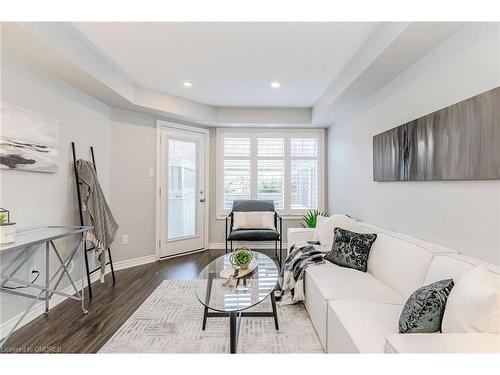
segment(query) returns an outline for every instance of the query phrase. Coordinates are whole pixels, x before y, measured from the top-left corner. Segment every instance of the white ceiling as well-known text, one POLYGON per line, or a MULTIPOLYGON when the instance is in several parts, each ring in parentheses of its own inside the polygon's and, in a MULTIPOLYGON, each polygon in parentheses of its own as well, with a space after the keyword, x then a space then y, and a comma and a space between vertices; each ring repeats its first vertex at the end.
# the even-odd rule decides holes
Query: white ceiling
POLYGON ((286 107, 311 107, 318 99, 376 27, 377 23, 183 23, 92 23, 72 24, 89 43, 136 84, 141 86, 206 104, 218 106, 286 107), (281 82, 281 89, 275 90, 268 85, 274 80, 281 82), (193 82, 193 87, 187 88, 181 84, 185 79, 193 82))

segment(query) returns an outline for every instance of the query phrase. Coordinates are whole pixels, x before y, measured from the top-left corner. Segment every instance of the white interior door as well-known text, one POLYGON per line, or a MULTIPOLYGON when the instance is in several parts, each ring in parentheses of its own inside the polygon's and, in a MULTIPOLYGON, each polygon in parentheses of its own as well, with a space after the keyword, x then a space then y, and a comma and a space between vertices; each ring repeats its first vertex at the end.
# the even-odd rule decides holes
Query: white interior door
POLYGON ((161 128, 161 151, 160 174, 161 181, 160 200, 161 207, 160 256, 166 257, 205 248, 205 212, 206 208, 205 197, 205 141, 206 134, 191 131, 167 128, 161 128))

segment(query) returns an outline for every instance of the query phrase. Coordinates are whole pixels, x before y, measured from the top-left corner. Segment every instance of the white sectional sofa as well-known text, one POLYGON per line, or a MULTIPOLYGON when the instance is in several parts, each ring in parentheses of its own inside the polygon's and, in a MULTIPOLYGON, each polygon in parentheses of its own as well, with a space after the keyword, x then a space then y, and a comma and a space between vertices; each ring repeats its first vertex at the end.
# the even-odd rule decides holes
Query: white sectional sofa
MULTIPOLYGON (((330 353, 365 353, 442 352, 500 352, 500 335, 486 334, 398 334, 398 321, 404 304, 410 295, 421 286, 446 278, 457 278, 476 265, 483 264, 500 279, 499 268, 474 259, 458 255, 456 251, 365 223, 358 223, 368 232, 377 233, 377 238, 371 250, 368 265, 368 272, 364 273, 353 269, 341 267, 329 262, 311 266, 305 271, 305 299, 304 303, 325 352, 330 353)), ((314 229, 292 228, 288 230, 289 249, 293 244, 313 240, 314 229)))

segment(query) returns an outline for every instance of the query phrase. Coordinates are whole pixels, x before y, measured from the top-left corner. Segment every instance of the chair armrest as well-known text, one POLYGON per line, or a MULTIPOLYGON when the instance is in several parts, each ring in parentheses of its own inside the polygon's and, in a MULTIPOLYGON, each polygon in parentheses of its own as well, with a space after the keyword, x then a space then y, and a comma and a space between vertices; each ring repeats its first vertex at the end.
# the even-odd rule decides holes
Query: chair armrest
POLYGON ((282 231, 283 227, 282 226, 282 218, 279 214, 279 213, 275 211, 276 219, 276 230, 278 230, 280 234, 280 238, 282 241, 282 231))
POLYGON ((388 353, 500 353, 500 334, 474 333, 440 333, 430 334, 423 333, 419 334, 393 334, 386 336, 384 352, 388 353))
POLYGON ((316 229, 314 228, 288 228, 287 233, 287 238, 288 250, 290 250, 291 246, 300 242, 310 241, 313 239, 316 229))
POLYGON ((231 229, 232 225, 230 223, 230 227, 228 231, 228 219, 231 219, 232 221, 232 212, 231 212, 224 218, 225 220, 225 238, 227 241, 227 238, 231 229))

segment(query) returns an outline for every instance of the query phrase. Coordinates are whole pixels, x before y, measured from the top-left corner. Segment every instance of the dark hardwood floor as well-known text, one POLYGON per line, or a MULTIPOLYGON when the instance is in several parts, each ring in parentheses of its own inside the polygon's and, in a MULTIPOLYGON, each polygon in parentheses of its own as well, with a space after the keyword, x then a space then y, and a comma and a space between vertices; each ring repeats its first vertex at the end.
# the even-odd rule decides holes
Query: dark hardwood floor
MULTIPOLYGON (((111 287, 111 276, 107 274, 105 285, 98 282, 92 284, 94 296, 92 302, 87 303, 88 314, 83 316, 80 305, 77 301, 66 300, 50 310, 47 316, 41 315, 15 332, 6 343, 4 352, 29 352, 95 353, 107 342, 118 329, 160 284, 164 279, 194 279, 203 268, 211 261, 217 257, 224 254, 224 250, 206 250, 208 251, 181 256, 123 270, 116 272, 116 287, 111 287)), ((274 258, 273 251, 259 250, 274 258)))

